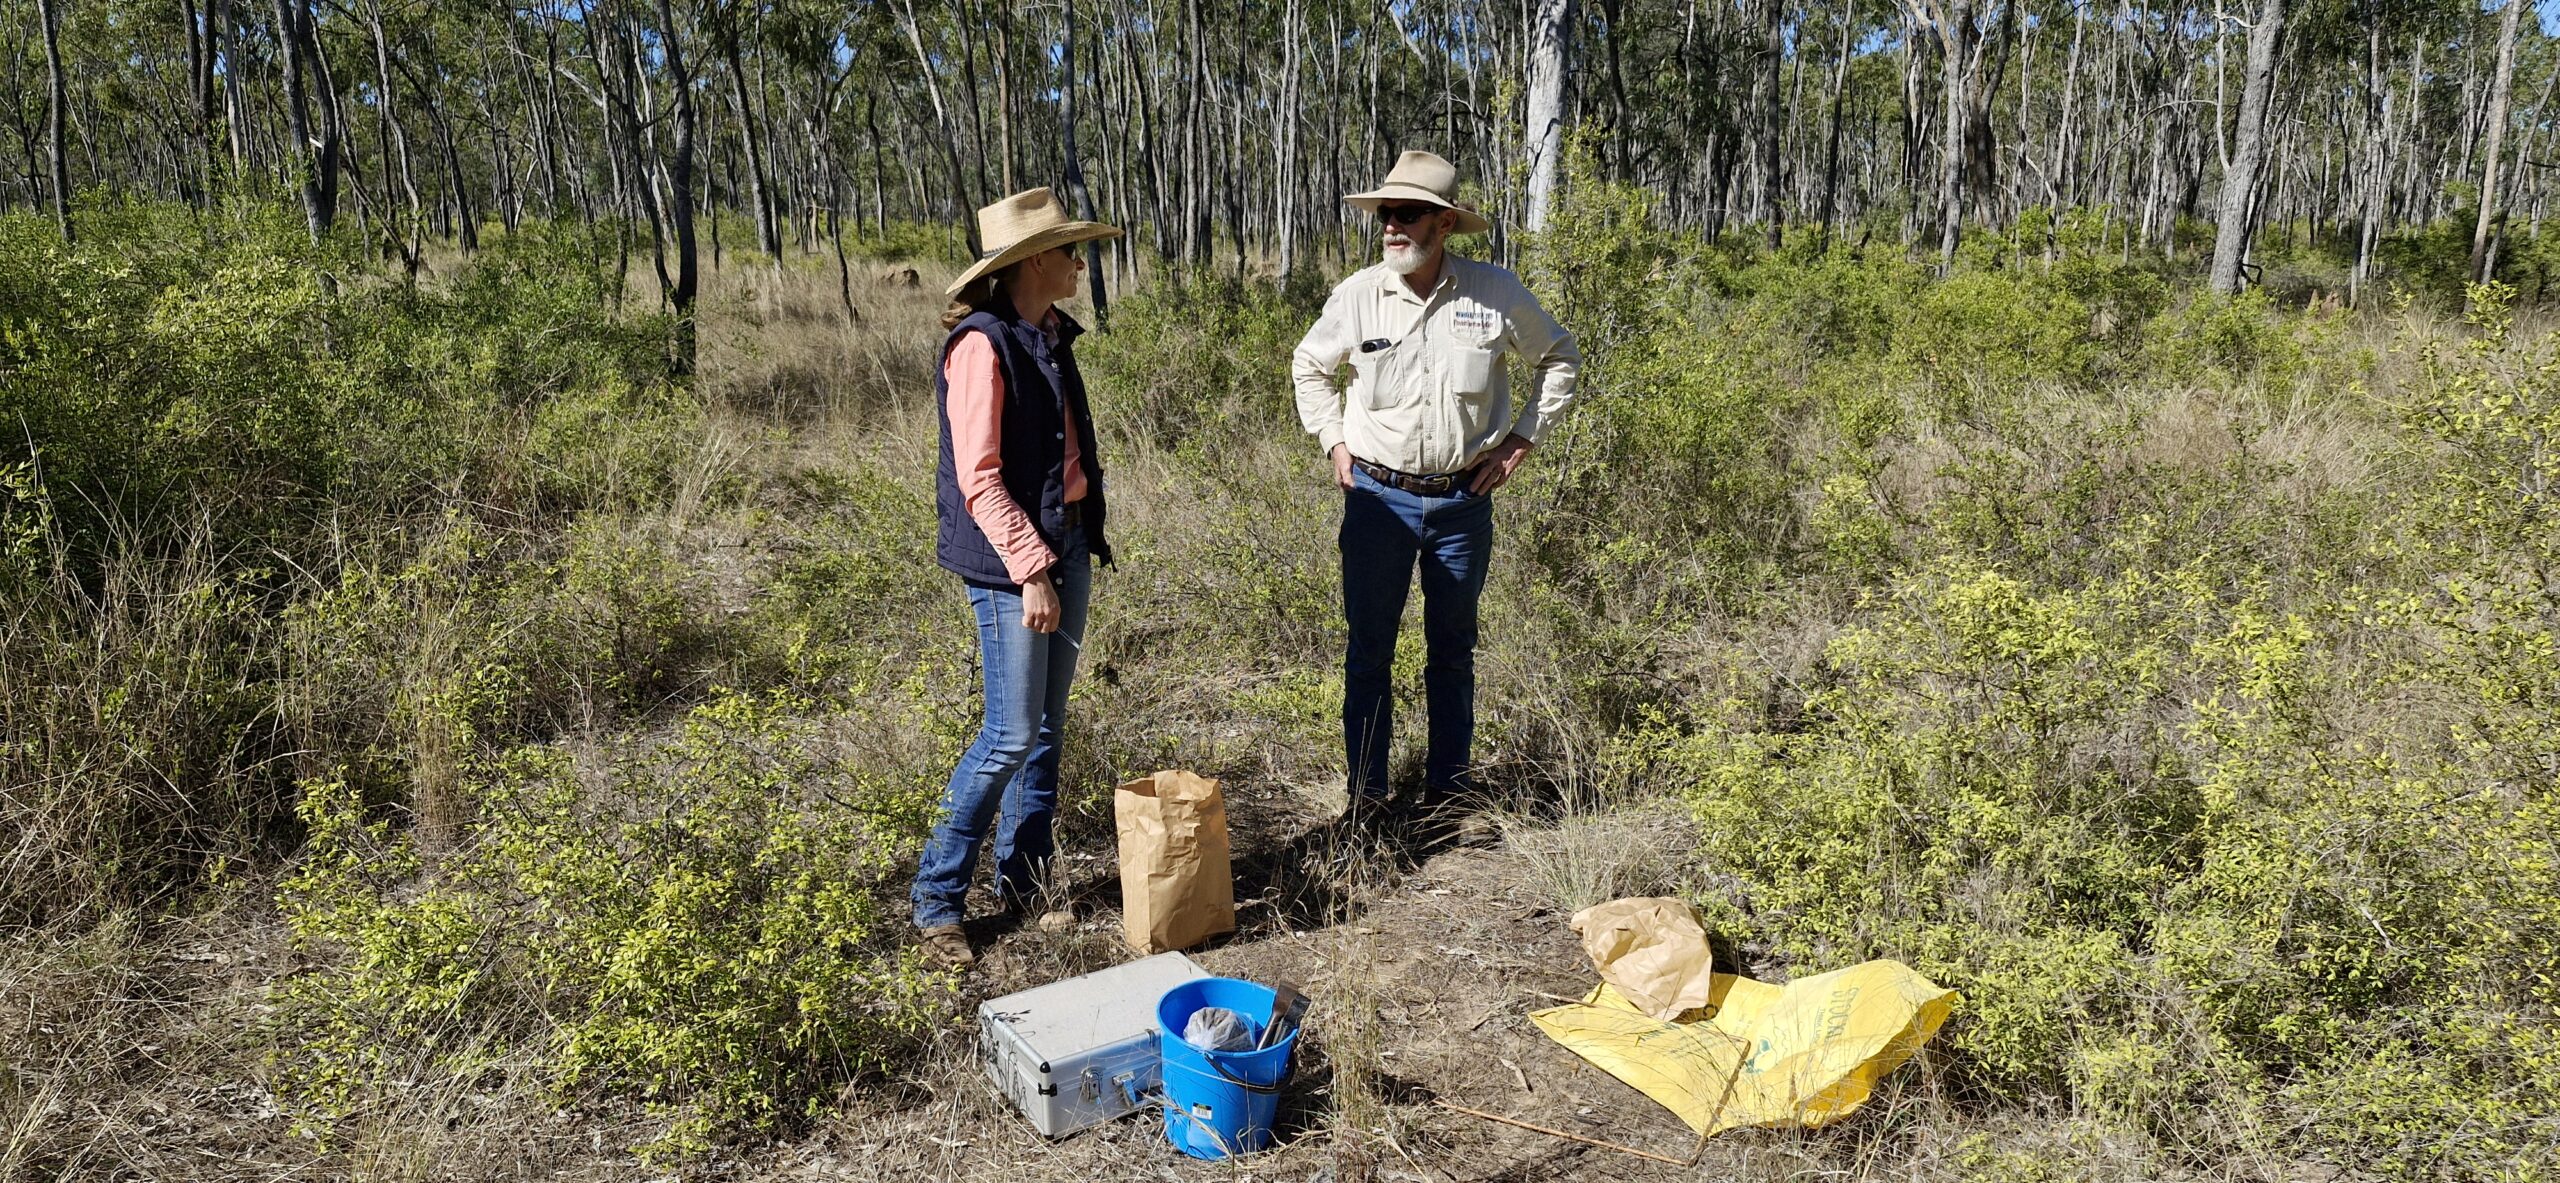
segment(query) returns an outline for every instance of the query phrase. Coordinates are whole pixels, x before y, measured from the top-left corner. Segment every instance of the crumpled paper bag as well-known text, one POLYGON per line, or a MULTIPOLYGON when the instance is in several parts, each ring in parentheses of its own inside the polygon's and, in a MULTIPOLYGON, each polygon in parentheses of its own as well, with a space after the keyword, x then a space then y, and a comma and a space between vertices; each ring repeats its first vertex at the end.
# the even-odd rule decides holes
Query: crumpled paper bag
POLYGON ((1161 772, 1117 786, 1114 800, 1123 903, 1124 939, 1133 950, 1147 954, 1192 947, 1236 927, 1229 836, 1219 781, 1179 770, 1161 772))
POLYGON ((1686 1012, 1709 1003, 1713 964, 1705 933, 1692 907, 1680 898, 1636 897, 1595 905, 1576 913, 1570 920, 1602 979, 1645 1014, 1661 1021, 1674 1021, 1686 1012))

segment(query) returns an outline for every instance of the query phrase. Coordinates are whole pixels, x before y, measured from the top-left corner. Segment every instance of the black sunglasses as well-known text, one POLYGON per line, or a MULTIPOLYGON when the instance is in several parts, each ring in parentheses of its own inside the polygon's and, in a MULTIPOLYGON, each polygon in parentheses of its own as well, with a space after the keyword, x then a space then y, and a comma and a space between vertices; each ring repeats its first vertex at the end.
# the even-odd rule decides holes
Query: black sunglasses
POLYGON ((1406 205, 1382 205, 1377 208, 1377 212, 1383 223, 1413 225, 1418 224, 1439 213, 1442 207, 1423 204, 1406 205))

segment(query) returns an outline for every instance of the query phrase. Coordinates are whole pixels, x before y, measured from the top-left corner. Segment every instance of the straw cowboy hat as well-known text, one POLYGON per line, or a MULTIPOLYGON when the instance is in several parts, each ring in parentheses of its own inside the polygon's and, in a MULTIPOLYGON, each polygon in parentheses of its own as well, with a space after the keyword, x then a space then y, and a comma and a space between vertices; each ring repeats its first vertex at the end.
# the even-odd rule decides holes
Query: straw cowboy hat
POLYGON ((976 279, 1055 247, 1093 240, 1120 238, 1124 231, 1106 224, 1071 220, 1051 189, 1044 187, 1021 192, 977 211, 978 234, 986 252, 948 288, 945 295, 955 295, 976 279))
POLYGON ((1489 221, 1469 207, 1456 204, 1457 174, 1455 167, 1439 155, 1426 151, 1404 151, 1379 188, 1368 192, 1345 195, 1343 201, 1356 207, 1373 212, 1383 203, 1401 201, 1420 201, 1456 211, 1458 215, 1454 233, 1483 234, 1490 229, 1489 221))

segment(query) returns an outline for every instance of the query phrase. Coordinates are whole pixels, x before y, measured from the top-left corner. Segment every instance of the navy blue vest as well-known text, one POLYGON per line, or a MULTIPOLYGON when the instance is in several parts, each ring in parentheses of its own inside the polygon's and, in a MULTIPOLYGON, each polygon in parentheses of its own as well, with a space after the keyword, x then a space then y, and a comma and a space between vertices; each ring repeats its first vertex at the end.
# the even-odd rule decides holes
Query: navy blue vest
POLYGON ((1112 557, 1104 531, 1104 482, 1084 386, 1072 356, 1072 342, 1084 330, 1061 311, 1059 341, 1053 348, 1041 327, 1023 320, 1008 301, 999 299, 994 309, 977 312, 960 322, 945 339, 934 375, 941 444, 937 485, 937 559, 941 566, 974 583, 1010 588, 1015 586, 998 553, 967 511, 957 480, 944 363, 964 333, 982 332, 992 341, 1003 386, 999 449, 1001 482, 1052 551, 1061 551, 1066 531, 1064 489, 1066 430, 1075 430, 1087 492, 1081 502, 1087 546, 1095 559, 1108 566, 1112 557))

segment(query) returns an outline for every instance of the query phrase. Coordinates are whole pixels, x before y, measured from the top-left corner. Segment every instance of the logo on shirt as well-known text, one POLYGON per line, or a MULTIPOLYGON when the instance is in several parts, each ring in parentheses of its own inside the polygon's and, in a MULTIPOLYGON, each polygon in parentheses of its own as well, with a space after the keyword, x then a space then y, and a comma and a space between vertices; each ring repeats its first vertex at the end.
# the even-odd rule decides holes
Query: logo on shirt
POLYGON ((1492 309, 1477 305, 1467 305, 1453 308, 1451 312, 1452 327, 1459 335, 1478 340, 1489 339, 1498 333, 1500 328, 1500 316, 1492 309))

